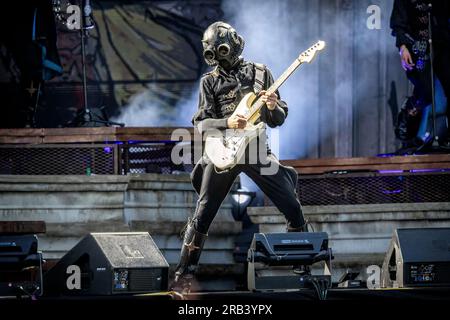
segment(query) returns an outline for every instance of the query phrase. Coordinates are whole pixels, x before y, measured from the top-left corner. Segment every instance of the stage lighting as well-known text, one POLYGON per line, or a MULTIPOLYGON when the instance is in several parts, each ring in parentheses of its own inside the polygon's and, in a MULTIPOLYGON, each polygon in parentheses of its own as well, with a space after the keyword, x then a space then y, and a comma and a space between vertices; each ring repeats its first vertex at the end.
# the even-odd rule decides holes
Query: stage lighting
POLYGON ((248 253, 248 273, 247 277, 249 290, 258 291, 276 291, 297 290, 305 288, 310 288, 315 289, 320 299, 324 299, 328 289, 332 286, 331 277, 331 270, 332 250, 328 246, 328 235, 324 232, 311 233, 305 232, 293 232, 291 233, 259 233, 255 234, 248 253), (322 275, 301 274, 301 275, 294 273, 293 266, 300 265, 309 266, 322 261, 324 262, 324 269, 322 275), (289 268, 272 268, 274 267, 291 267, 289 268))
POLYGON ((0 296, 13 296, 20 297, 24 295, 34 298, 38 296, 42 295, 42 265, 43 263, 42 254, 38 249, 38 240, 36 235, 32 234, 14 235, 4 235, 0 236, 0 296))

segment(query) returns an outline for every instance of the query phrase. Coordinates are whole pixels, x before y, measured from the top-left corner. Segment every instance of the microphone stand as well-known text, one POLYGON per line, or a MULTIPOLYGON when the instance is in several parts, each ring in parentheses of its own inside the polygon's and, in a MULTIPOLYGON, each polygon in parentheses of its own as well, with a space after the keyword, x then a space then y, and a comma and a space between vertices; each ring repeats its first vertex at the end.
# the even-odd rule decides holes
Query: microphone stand
POLYGON ((92 18, 91 20, 92 11, 89 0, 84 0, 82 4, 83 4, 83 11, 81 17, 80 23, 81 45, 82 76, 83 88, 83 109, 79 111, 73 121, 69 122, 69 126, 85 126, 90 123, 95 124, 101 124, 106 126, 110 126, 114 125, 124 127, 126 124, 110 121, 109 122, 106 112, 102 106, 100 109, 102 112, 102 117, 100 117, 96 114, 91 111, 88 105, 87 79, 86 64, 85 60, 86 58, 85 47, 86 37, 89 30, 94 28, 94 24, 92 18), (87 24, 86 22, 89 17, 91 23, 87 24))
POLYGON ((430 71, 431 81, 431 85, 432 107, 432 135, 433 141, 431 147, 434 149, 440 149, 439 142, 439 138, 437 133, 436 118, 436 111, 435 90, 434 67, 434 54, 432 36, 432 17, 431 13, 432 9, 432 5, 430 2, 428 5, 428 25, 429 41, 428 39, 429 45, 430 63, 431 73, 430 71))

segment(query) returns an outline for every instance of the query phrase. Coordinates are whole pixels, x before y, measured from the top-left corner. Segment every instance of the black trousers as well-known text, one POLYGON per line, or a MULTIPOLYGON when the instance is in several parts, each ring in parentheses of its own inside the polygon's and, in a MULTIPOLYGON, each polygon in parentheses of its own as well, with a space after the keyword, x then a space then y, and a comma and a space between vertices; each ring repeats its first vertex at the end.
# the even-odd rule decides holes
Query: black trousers
MULTIPOLYGON (((448 101, 450 101, 450 46, 444 47, 436 45, 434 53, 434 75, 438 78, 441 83, 448 101)), ((428 61, 423 71, 419 71, 415 68, 411 71, 407 71, 407 76, 414 86, 414 94, 426 104, 430 104, 432 100, 431 77, 431 65, 428 61)), ((450 109, 447 105, 447 115, 450 124, 450 109)))
POLYGON ((269 153, 266 161, 255 164, 239 164, 227 172, 221 173, 217 173, 212 163, 204 156, 196 165, 191 174, 191 179, 193 186, 199 197, 193 219, 195 228, 199 232, 206 234, 223 201, 227 195, 236 177, 242 172, 252 179, 285 216, 288 228, 299 228, 303 226, 305 222, 302 212, 301 205, 297 197, 296 191, 298 180, 297 173, 294 168, 280 165, 276 157, 269 153), (278 169, 274 175, 262 175, 260 170, 273 164, 274 160, 278 166, 278 169))

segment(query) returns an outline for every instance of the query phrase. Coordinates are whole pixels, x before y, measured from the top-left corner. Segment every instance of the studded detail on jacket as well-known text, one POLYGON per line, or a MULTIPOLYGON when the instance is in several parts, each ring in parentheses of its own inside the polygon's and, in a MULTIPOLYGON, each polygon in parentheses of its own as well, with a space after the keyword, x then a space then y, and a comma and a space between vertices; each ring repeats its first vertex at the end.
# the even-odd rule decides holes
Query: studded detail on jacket
MULTIPOLYGON (((219 66, 212 71, 207 73, 202 77, 200 82, 199 103, 198 109, 192 119, 193 125, 197 127, 201 133, 209 129, 217 129, 222 130, 227 128, 227 120, 232 114, 242 98, 247 93, 253 91, 255 79, 255 67, 253 63, 245 61, 241 61, 237 66, 232 69, 227 71, 219 66)), ((260 113, 261 114, 260 121, 264 122, 271 128, 282 125, 287 115, 288 111, 287 104, 280 99, 277 106, 274 110, 270 110, 265 106, 262 107, 260 113)), ((274 81, 270 70, 266 68, 264 83, 264 89, 270 88, 274 81)))

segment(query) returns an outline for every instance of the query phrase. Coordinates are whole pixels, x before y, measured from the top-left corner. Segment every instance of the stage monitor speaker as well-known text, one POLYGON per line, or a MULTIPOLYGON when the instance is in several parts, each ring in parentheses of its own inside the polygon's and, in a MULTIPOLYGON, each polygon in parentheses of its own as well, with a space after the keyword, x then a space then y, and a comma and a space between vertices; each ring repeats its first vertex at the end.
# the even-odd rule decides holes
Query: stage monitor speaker
POLYGON ((166 291, 168 286, 168 264, 151 237, 147 232, 127 232, 125 233, 92 233, 84 237, 79 243, 57 262, 58 263, 44 275, 44 295, 107 295, 144 293, 166 291))
POLYGON ((416 229, 396 229, 384 260, 381 273, 381 287, 387 288, 420 287, 450 286, 450 228, 418 228, 416 229))

